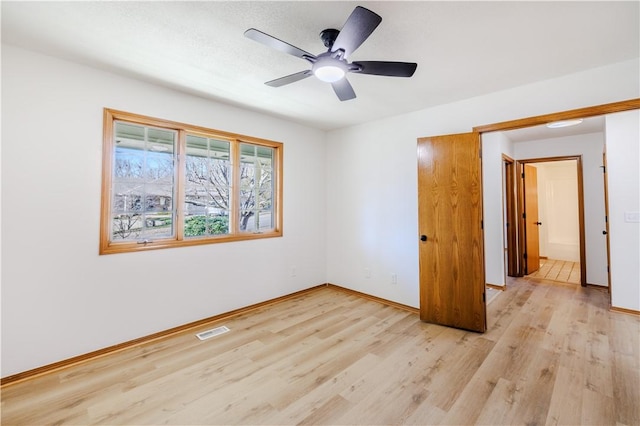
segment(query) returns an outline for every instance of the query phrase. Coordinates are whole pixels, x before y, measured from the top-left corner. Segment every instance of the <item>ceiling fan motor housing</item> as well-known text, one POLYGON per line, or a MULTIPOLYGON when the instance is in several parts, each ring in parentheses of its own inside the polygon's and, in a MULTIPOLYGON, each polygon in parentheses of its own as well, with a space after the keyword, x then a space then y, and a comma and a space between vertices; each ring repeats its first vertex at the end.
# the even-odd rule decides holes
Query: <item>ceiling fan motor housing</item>
POLYGON ((326 29, 322 31, 321 30, 320 36, 323 42, 324 46, 330 49, 332 48, 335 41, 340 31, 336 29, 326 29))

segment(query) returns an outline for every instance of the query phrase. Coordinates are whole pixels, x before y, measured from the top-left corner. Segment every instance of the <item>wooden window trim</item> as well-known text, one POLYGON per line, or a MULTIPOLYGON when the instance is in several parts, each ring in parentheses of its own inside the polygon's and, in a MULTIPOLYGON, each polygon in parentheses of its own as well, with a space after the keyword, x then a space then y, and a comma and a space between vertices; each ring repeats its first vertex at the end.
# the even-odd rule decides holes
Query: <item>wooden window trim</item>
POLYGON ((100 231, 99 255, 153 250, 175 247, 191 246, 279 237, 283 236, 283 143, 229 132, 228 132, 167 120, 107 108, 103 110, 103 140, 100 231), (240 156, 239 147, 241 142, 274 148, 273 168, 274 172, 273 216, 274 230, 258 233, 241 233, 238 228, 239 209, 235 201, 240 182, 238 173, 233 173, 230 215, 235 218, 233 228, 229 230, 229 234, 185 239, 181 207, 184 203, 185 157, 186 134, 190 134, 225 140, 231 142, 231 154, 234 167, 239 164, 240 156), (123 121, 141 125, 157 127, 175 130, 178 134, 176 153, 178 171, 175 184, 176 188, 176 204, 177 214, 175 222, 175 236, 169 238, 142 244, 135 242, 111 242, 110 228, 111 214, 111 185, 113 165, 113 134, 115 121, 123 121))

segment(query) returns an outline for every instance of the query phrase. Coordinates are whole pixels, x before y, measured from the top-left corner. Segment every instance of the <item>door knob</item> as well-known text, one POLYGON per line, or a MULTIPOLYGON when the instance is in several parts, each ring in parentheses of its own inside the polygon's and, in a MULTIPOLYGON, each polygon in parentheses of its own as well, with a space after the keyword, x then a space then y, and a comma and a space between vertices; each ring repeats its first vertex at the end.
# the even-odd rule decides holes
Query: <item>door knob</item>
POLYGON ((426 235, 421 235, 420 240, 424 242, 426 242, 428 239, 426 235))
POLYGON ((603 230, 602 233, 603 235, 607 235, 609 233, 605 230, 603 230))
POLYGON ((542 225, 542 222, 535 222, 536 225, 542 225))

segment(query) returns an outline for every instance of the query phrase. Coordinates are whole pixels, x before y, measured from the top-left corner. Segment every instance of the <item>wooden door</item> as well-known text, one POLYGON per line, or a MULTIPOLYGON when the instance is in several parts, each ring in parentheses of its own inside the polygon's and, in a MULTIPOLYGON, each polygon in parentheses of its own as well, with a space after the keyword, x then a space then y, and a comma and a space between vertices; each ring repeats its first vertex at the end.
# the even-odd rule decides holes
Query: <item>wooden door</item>
POLYGON ((504 224, 506 255, 505 263, 507 266, 507 276, 519 276, 518 263, 516 206, 515 187, 515 164, 513 159, 503 155, 503 174, 504 186, 503 191, 504 213, 504 224))
POLYGON ((525 276, 538 270, 540 266, 539 251, 539 227, 541 223, 539 220, 538 205, 537 169, 533 166, 525 164, 523 170, 524 211, 525 233, 525 250, 524 254, 525 276))
POLYGON ((478 133, 452 135, 422 138, 418 139, 418 204, 420 241, 419 246, 420 286, 420 317, 421 321, 481 332, 486 330, 485 280, 483 250, 480 138, 478 133))

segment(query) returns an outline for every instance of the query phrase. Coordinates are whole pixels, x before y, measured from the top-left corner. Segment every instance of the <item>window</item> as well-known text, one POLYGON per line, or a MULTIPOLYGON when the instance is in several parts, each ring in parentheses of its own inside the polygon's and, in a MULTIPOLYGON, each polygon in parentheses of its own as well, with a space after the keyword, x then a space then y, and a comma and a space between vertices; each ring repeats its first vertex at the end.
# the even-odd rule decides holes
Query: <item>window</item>
POLYGON ((104 254, 282 236, 282 147, 281 143, 117 111, 104 109, 103 171, 100 254, 104 254))

